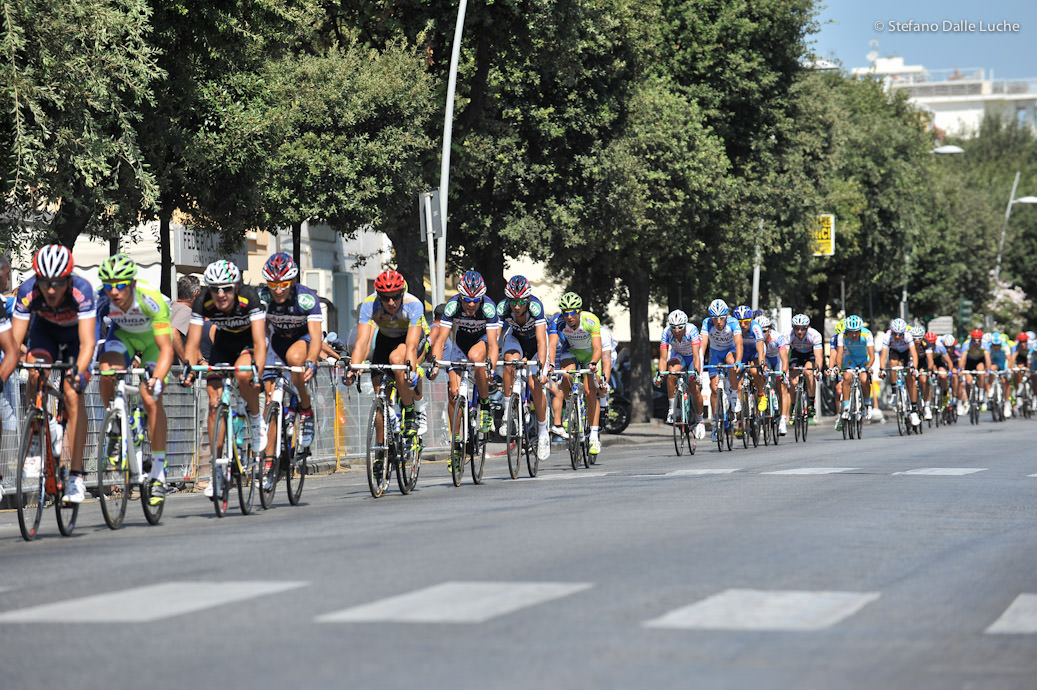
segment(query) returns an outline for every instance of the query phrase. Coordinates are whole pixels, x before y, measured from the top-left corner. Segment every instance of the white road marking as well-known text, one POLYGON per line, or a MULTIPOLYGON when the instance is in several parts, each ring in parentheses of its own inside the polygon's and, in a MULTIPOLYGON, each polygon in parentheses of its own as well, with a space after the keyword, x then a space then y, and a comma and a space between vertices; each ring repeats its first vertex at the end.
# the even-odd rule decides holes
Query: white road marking
POLYGON ((815 475, 834 474, 848 472, 860 469, 853 467, 804 467, 785 470, 760 473, 766 475, 815 475))
POLYGON ((921 468, 900 472, 893 473, 894 476, 899 475, 941 476, 961 476, 984 471, 988 468, 977 468, 931 467, 929 468, 921 468))
POLYGON ((534 478, 524 477, 516 481, 543 481, 562 480, 582 478, 601 477, 616 473, 602 472, 578 471, 565 472, 541 474, 534 478))
POLYGON ((730 589, 691 605, 674 610, 661 617, 643 623, 645 627, 689 629, 795 631, 813 631, 827 628, 849 617, 880 596, 878 592, 808 591, 730 589))
POLYGON ((989 634, 1037 634, 1037 594, 1024 593, 1017 596, 1013 602, 992 625, 987 628, 985 632, 989 634))
POLYGON ((706 468, 700 469, 686 469, 669 472, 666 476, 689 476, 712 475, 716 475, 729 474, 741 471, 741 468, 718 468, 714 469, 706 468))
POLYGON ((266 581, 241 581, 237 582, 171 582, 67 600, 0 613, 0 622, 63 623, 131 623, 150 622, 305 586, 308 582, 266 581))
POLYGON ((593 586, 588 583, 515 582, 447 582, 403 595, 388 598, 317 617, 316 622, 402 622, 425 623, 480 623, 517 610, 576 593, 593 586))

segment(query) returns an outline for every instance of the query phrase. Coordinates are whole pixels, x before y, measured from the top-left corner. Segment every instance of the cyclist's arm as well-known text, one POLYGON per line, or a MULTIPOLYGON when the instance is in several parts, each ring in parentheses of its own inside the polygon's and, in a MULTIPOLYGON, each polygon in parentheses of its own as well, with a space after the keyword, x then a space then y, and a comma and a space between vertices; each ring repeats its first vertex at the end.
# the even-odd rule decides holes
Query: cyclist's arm
POLYGON ((0 333, 0 348, 2 348, 4 356, 1 364, 0 362, 0 380, 7 381, 10 376, 18 364, 20 353, 18 345, 15 341, 12 333, 12 329, 8 329, 0 333))
POLYGON ((657 371, 661 373, 665 371, 668 363, 668 357, 667 357, 669 346, 665 343, 661 343, 659 347, 659 354, 657 371))
POLYGON ((547 362, 548 342, 547 327, 545 323, 535 326, 535 330, 537 345, 537 353, 538 361, 542 367, 547 362))
POLYGON ((408 327, 405 339, 406 361, 410 362, 412 367, 417 367, 418 358, 417 347, 421 339, 423 330, 420 324, 416 324, 408 327))
POLYGON ((307 321, 307 328, 310 339, 307 354, 307 361, 317 363, 321 358, 323 344, 322 322, 318 320, 307 321))
POLYGON ((432 329, 431 344, 431 354, 433 367, 435 363, 441 360, 445 346, 446 340, 449 336, 449 332, 450 328, 445 327, 440 324, 432 329))
POLYGON ((266 324, 265 317, 251 320, 251 330, 253 343, 254 361, 258 378, 262 380, 263 371, 265 366, 267 345, 266 338, 266 324))
POLYGON ((548 358, 547 362, 553 366, 555 363, 555 354, 557 351, 558 337, 559 337, 557 333, 550 333, 548 340, 548 349, 547 354, 548 358))
POLYGON ((487 370, 492 375, 499 355, 499 337, 501 329, 499 328, 487 327, 487 361, 490 365, 487 370))
POLYGON ((88 373, 93 356, 96 343, 96 317, 91 317, 80 319, 78 323, 78 329, 80 345, 80 349, 76 364, 78 373, 88 373))
POLYGON ((927 363, 928 369, 930 372, 935 370, 935 361, 932 348, 928 348, 926 352, 927 363))
POLYGON ((29 318, 24 318, 12 317, 12 327, 11 332, 16 348, 20 348, 25 341, 30 322, 29 318))
POLYGON ((360 364, 366 361, 369 353, 371 339, 373 331, 373 325, 369 322, 362 322, 358 324, 356 338, 351 358, 351 362, 355 364, 360 364))
POLYGON ((918 369, 919 359, 917 347, 913 342, 911 345, 910 351, 913 369, 918 369))
POLYGON ((735 353, 735 363, 741 363, 743 352, 743 342, 740 330, 736 325, 734 337, 735 353))
POLYGON ((185 346, 185 361, 188 366, 192 366, 198 364, 201 359, 200 347, 202 336, 203 324, 199 323, 191 323, 188 330, 187 339, 185 346))
POLYGON ((766 361, 766 347, 764 343, 761 339, 756 340, 757 359, 757 363, 761 364, 766 361))
POLYGON ((871 370, 875 362, 875 351, 874 346, 867 346, 868 359, 868 363, 867 368, 871 370))
POLYGON ((183 337, 179 331, 174 328, 171 331, 171 342, 175 354, 180 360, 185 361, 187 360, 186 353, 186 344, 183 337))
POLYGON ((821 371, 822 366, 823 350, 823 346, 819 345, 814 347, 813 351, 814 355, 815 371, 821 371))
POLYGON ((833 369, 837 369, 842 362, 844 357, 845 347, 844 345, 840 345, 835 349, 833 360, 831 365, 833 369))
POLYGON ((600 334, 594 333, 591 338, 592 349, 591 362, 596 366, 600 363, 602 355, 602 347, 600 334))
POLYGON ((159 381, 163 381, 168 373, 172 365, 174 357, 174 351, 170 332, 161 334, 155 333, 154 338, 155 342, 159 349, 159 354, 153 374, 154 378, 159 381))

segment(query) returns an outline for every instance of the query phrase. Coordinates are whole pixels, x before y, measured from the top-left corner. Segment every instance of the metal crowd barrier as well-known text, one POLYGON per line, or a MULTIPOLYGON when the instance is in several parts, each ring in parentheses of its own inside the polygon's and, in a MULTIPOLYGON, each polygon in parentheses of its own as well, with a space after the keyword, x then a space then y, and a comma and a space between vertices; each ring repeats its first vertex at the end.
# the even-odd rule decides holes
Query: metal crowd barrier
MULTIPOLYGON (((316 424, 314 442, 311 447, 311 461, 334 464, 335 469, 345 469, 365 456, 366 426, 373 396, 368 375, 362 378, 361 390, 341 385, 339 369, 323 362, 310 388, 316 424)), ((208 397, 204 380, 199 380, 189 389, 176 383, 181 367, 173 367, 169 383, 161 396, 167 416, 167 478, 171 483, 189 486, 209 476, 209 458, 207 424, 208 397)), ((13 493, 20 460, 17 456, 24 408, 23 399, 28 372, 20 370, 8 381, 0 400, 1 435, 0 440, 0 472, 5 495, 13 493)), ((449 446, 447 415, 447 378, 444 374, 435 382, 423 380, 424 396, 428 403, 428 433, 424 436, 426 452, 447 450, 449 446)), ((87 440, 84 449, 84 466, 89 486, 96 481, 96 442, 105 411, 97 389, 99 377, 91 379, 85 394, 88 420, 87 440)), ((62 452, 68 458, 69 448, 66 437, 62 452)))

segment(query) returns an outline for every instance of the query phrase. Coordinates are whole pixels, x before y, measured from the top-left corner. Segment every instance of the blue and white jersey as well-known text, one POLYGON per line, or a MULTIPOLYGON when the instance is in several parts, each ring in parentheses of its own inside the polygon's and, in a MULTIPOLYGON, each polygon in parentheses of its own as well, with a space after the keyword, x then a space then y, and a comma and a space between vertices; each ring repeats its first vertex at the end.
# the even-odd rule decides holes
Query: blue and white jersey
POLYGON ((269 287, 263 286, 259 291, 260 299, 266 306, 266 319, 268 331, 272 336, 285 339, 298 339, 308 333, 308 323, 312 321, 323 322, 323 317, 317 293, 309 287, 302 285, 295 285, 285 302, 279 304, 275 301, 269 287))
POLYGON ((509 333, 524 345, 535 344, 537 326, 542 325, 547 326, 547 321, 542 301, 535 297, 530 297, 528 302, 525 323, 520 324, 515 318, 507 300, 503 300, 497 304, 497 315, 505 329, 505 337, 509 333))
POLYGON ((717 352, 734 350, 735 346, 734 340, 736 333, 741 335, 741 331, 738 321, 734 317, 729 315, 724 326, 720 327, 715 326, 713 318, 706 318, 703 322, 701 329, 701 333, 705 335, 711 350, 717 352))
POLYGON ((766 356, 770 361, 780 356, 780 350, 788 350, 788 340, 785 334, 780 333, 772 329, 765 335, 766 356))
POLYGON ((743 345, 743 352, 750 351, 755 357, 756 345, 757 341, 763 341, 764 337, 763 330, 754 318, 750 323, 748 330, 741 330, 743 345))
POLYGON ((801 353, 811 353, 822 348, 823 338, 818 330, 809 327, 802 338, 797 336, 794 329, 786 334, 789 344, 790 350, 801 353))
POLYGON ((690 357, 693 353, 693 347, 701 344, 701 335, 698 329, 692 324, 688 323, 680 339, 673 333, 669 327, 664 328, 660 340, 661 345, 666 345, 669 349, 669 356, 690 357))
POLYGON ((869 328, 862 328, 859 337, 855 339, 848 337, 847 331, 838 335, 837 346, 843 347, 844 358, 844 362, 867 363, 869 358, 867 348, 870 347, 874 348, 874 337, 869 328))
POLYGON ((883 345, 879 347, 880 351, 884 347, 890 350, 900 353, 910 352, 914 342, 913 338, 909 332, 905 331, 899 339, 895 339, 891 330, 887 330, 883 341, 883 345))

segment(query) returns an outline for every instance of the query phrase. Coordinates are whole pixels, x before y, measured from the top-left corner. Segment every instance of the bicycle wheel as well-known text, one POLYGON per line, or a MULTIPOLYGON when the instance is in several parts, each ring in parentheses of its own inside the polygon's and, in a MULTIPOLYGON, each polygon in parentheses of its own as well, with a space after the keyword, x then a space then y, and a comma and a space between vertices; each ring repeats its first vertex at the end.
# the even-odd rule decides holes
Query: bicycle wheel
MULTIPOLYGON (((471 473, 474 484, 480 484, 482 480, 485 465, 487 438, 487 434, 482 431, 480 425, 475 432, 473 438, 471 461, 471 473)), ((476 420, 479 420, 482 412, 481 409, 476 412, 476 420)))
POLYGON ((536 447, 532 439, 535 438, 539 439, 539 426, 533 409, 528 400, 523 402, 523 417, 526 430, 524 436, 525 454, 528 474, 530 478, 536 477, 539 469, 539 458, 536 447))
POLYGON ((508 406, 508 413, 504 421, 506 429, 506 449, 509 472, 512 479, 517 479, 520 474, 525 431, 525 426, 522 420, 523 413, 520 397, 516 394, 511 394, 508 406))
POLYGON ((282 428, 282 408, 279 403, 273 402, 268 404, 264 416, 264 424, 268 430, 268 434, 273 434, 274 447, 272 456, 267 456, 264 448, 260 468, 260 483, 259 492, 260 504, 264 510, 269 509, 273 502, 279 477, 281 462, 286 451, 285 445, 286 439, 282 428), (281 430, 282 442, 280 449, 276 441, 276 436, 281 430))
POLYGON ((467 418, 467 400, 462 396, 458 396, 456 400, 452 427, 451 425, 452 443, 450 466, 452 480, 455 487, 462 483, 465 458, 467 450, 466 438, 468 433, 467 418))
POLYGON ((49 482, 43 457, 42 444, 45 440, 43 432, 44 418, 40 410, 36 409, 28 412, 22 426, 21 441, 19 445, 19 470, 16 477, 16 493, 14 499, 17 504, 19 527, 24 540, 31 541, 37 537, 43 510, 47 501, 57 499, 56 495, 48 495, 47 488, 49 484, 53 488, 53 477, 49 482))
POLYGON ((683 451, 684 438, 685 412, 685 403, 682 393, 678 393, 678 399, 672 425, 672 432, 674 445, 677 456, 681 456, 683 451))
POLYGON ((573 470, 577 470, 582 462, 580 451, 578 435, 578 428, 575 423, 577 415, 575 398, 571 396, 567 403, 568 408, 567 413, 568 448, 570 455, 571 465, 573 470))
POLYGON ((71 479, 69 466, 63 461, 55 459, 56 467, 56 475, 59 481, 56 482, 57 498, 55 502, 56 518, 60 534, 64 536, 70 536, 74 529, 79 510, 80 504, 72 503, 64 503, 61 499, 66 490, 67 484, 71 479))
POLYGON ((234 465, 236 469, 236 483, 240 509, 243 515, 248 515, 252 512, 259 483, 259 459, 249 444, 236 454, 236 461, 234 465))
POLYGON ((130 492, 131 472, 122 437, 122 421, 120 411, 111 408, 105 415, 96 447, 96 464, 98 475, 98 484, 97 489, 103 517, 108 527, 113 530, 119 529, 123 524, 130 492))
POLYGON ((228 407, 222 404, 218 406, 214 429, 215 442, 210 439, 210 446, 214 449, 211 474, 212 500, 217 517, 223 517, 227 512, 230 488, 228 474, 229 463, 233 461, 233 432, 227 428, 228 407))
POLYGON ((807 438, 809 420, 808 409, 809 405, 806 394, 805 389, 802 391, 801 412, 799 416, 800 433, 801 439, 805 442, 807 438))
POLYGON ((581 396, 581 400, 579 404, 579 412, 578 425, 581 457, 584 468, 589 468, 594 462, 589 452, 589 426, 586 405, 581 396))
POLYGON ((407 495, 415 488, 419 474, 422 449, 422 441, 420 436, 416 435, 412 437, 404 437, 403 441, 404 449, 403 457, 399 458, 396 467, 397 482, 402 494, 407 495))
POLYGON ((388 420, 389 416, 388 405, 386 401, 376 398, 372 403, 369 414, 366 450, 366 472, 369 489, 373 497, 377 499, 383 495, 388 485, 388 480, 391 470, 389 450, 392 444, 388 420), (377 438, 380 425, 383 440, 380 445, 377 438), (382 419, 379 422, 379 413, 382 419))
POLYGON ((726 398, 723 394, 722 387, 718 382, 717 393, 717 409, 713 417, 713 428, 718 447, 718 451, 722 452, 724 449, 724 431, 727 419, 727 411, 726 398))
POLYGON ((308 471, 308 451, 300 456, 297 454, 287 457, 284 472, 286 484, 286 489, 289 501, 292 506, 299 505, 303 488, 308 471))
POLYGON ((794 431, 794 438, 796 442, 800 442, 800 433, 801 427, 800 420, 804 413, 802 408, 803 402, 803 392, 797 388, 795 402, 793 406, 793 412, 792 423, 794 431))

